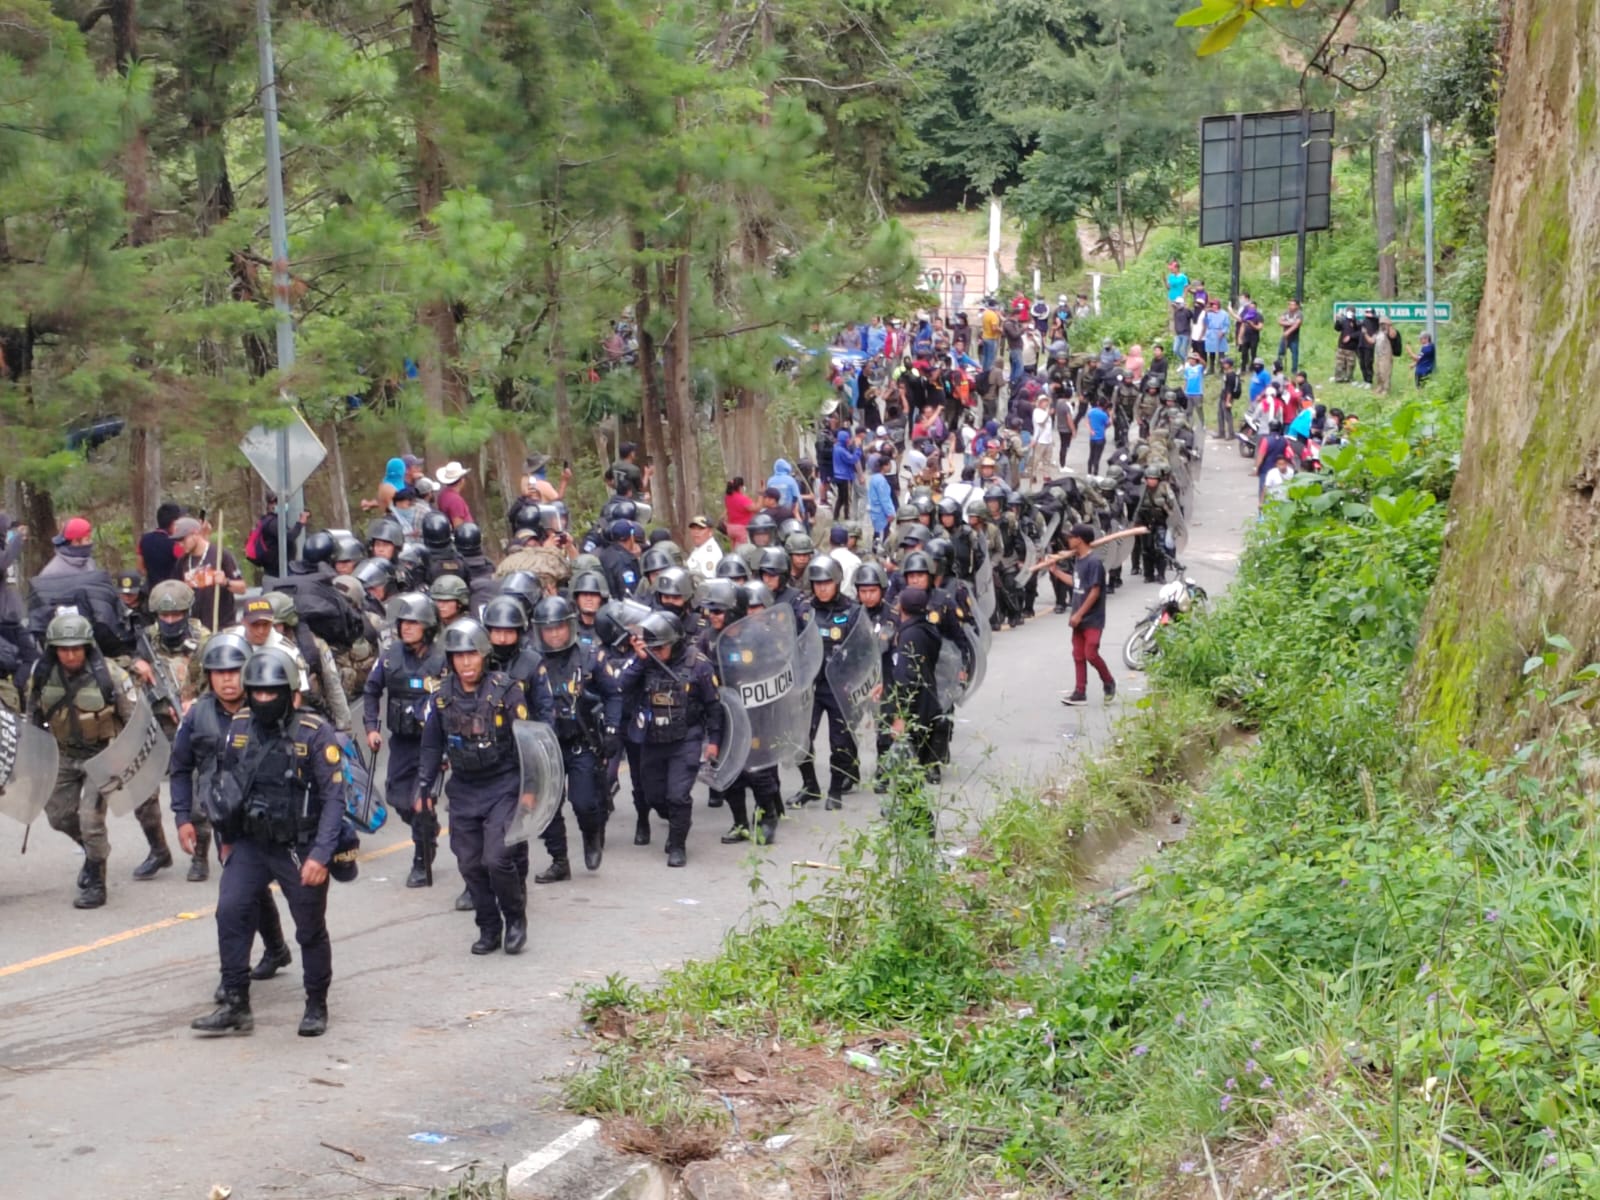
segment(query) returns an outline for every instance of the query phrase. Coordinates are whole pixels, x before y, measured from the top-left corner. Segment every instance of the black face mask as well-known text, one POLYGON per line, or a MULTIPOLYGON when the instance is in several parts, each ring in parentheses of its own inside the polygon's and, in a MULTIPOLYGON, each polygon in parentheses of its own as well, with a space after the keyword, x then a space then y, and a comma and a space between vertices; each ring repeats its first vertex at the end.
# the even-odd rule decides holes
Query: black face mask
POLYGON ((505 646, 491 644, 490 650, 487 656, 491 666, 496 669, 504 669, 515 659, 520 649, 520 642, 505 646))
POLYGON ((160 641, 165 648, 176 649, 182 646, 189 634, 188 622, 168 622, 157 620, 160 641))
POLYGON ((268 725, 280 726, 286 721, 292 710, 292 702, 290 693, 286 688, 273 692, 273 698, 267 701, 261 701, 252 692, 248 701, 252 715, 258 720, 268 725))

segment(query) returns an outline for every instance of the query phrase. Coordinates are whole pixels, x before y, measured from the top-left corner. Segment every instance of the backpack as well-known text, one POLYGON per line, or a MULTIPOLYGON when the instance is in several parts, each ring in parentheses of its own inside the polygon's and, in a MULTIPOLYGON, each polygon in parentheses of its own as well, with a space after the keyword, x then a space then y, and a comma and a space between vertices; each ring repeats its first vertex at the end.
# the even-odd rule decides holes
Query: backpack
POLYGON ((263 516, 251 530, 244 548, 244 555, 247 561, 256 567, 264 569, 271 565, 262 531, 266 520, 263 516))

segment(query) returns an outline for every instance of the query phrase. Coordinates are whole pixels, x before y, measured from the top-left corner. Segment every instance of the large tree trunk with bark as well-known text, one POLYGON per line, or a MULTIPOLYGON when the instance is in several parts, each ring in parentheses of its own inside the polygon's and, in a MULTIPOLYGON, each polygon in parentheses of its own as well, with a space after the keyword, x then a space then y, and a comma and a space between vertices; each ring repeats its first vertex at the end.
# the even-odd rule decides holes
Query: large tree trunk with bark
POLYGON ((1592 401, 1600 382, 1600 343, 1594 336, 1600 305, 1594 266, 1600 256, 1600 135, 1594 66, 1600 59, 1600 9, 1566 0, 1530 0, 1506 7, 1510 24, 1488 229, 1486 296, 1493 298, 1475 335, 1465 440, 1443 558, 1411 682, 1411 708, 1440 749, 1465 744, 1498 751, 1531 732, 1517 700, 1524 659, 1543 650, 1547 631, 1570 639, 1577 653, 1562 657, 1563 674, 1600 658, 1600 407, 1592 401))
POLYGON ((661 390, 656 372, 657 349, 654 334, 650 327, 653 308, 646 240, 642 230, 634 229, 630 235, 634 259, 631 276, 635 296, 635 321, 637 329, 637 358, 641 387, 641 435, 645 464, 653 468, 654 479, 652 493, 659 519, 670 526, 675 524, 672 509, 672 494, 666 482, 668 463, 663 436, 661 390))

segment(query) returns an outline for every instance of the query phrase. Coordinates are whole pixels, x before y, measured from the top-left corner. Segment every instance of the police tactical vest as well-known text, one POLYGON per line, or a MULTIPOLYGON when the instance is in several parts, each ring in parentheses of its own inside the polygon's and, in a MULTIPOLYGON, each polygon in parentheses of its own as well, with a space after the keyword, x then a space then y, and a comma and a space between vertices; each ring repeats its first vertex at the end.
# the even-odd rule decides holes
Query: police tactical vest
POLYGON ((217 771, 208 806, 212 820, 225 840, 243 836, 268 845, 293 846, 313 841, 321 815, 310 767, 310 741, 323 720, 313 714, 296 714, 289 729, 263 729, 247 711, 234 716, 228 730, 225 768, 217 771))
POLYGON ((478 691, 469 694, 462 691, 458 680, 452 675, 435 698, 435 718, 442 721, 446 755, 452 770, 465 777, 494 775, 515 768, 518 760, 511 724, 513 719, 526 717, 525 710, 514 713, 508 710, 505 699, 513 683, 506 675, 492 671, 480 685, 478 691))
POLYGON ((194 763, 192 792, 204 804, 204 798, 211 795, 218 764, 233 716, 227 713, 213 694, 207 693, 196 701, 188 713, 189 729, 189 742, 194 763))
POLYGON ((553 726, 559 739, 565 742, 580 741, 594 732, 585 723, 584 707, 592 701, 585 686, 593 668, 593 660, 587 651, 576 645, 567 650, 545 656, 539 668, 537 683, 552 699, 554 714, 553 726))
POLYGON ((402 643, 393 642, 385 650, 381 659, 384 672, 384 686, 387 693, 387 724, 392 735, 408 739, 421 739, 428 700, 438 689, 446 666, 443 651, 431 644, 422 656, 413 655, 402 643))
POLYGON ((699 660, 696 654, 685 655, 677 667, 672 669, 652 657, 647 663, 644 680, 644 704, 639 714, 646 744, 670 744, 680 742, 688 738, 700 715, 693 703, 693 669, 699 660))

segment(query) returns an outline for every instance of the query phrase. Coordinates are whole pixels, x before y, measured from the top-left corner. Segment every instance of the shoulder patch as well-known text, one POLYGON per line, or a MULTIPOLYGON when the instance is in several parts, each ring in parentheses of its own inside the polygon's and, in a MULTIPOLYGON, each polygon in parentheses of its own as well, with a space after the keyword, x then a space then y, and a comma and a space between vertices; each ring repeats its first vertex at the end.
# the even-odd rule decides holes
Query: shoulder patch
POLYGON ((929 610, 926 614, 927 620, 932 623, 937 624, 939 620, 939 614, 937 610, 929 610))
POLYGON ((340 761, 341 755, 338 746, 330 743, 325 749, 324 756, 327 762, 331 765, 337 765, 340 761))
POLYGON ((517 718, 525 720, 528 715, 526 706, 523 704, 518 704, 516 707, 517 718))
POLYGON ((248 744, 248 738, 246 734, 235 734, 231 740, 231 745, 236 749, 242 749, 248 744))

